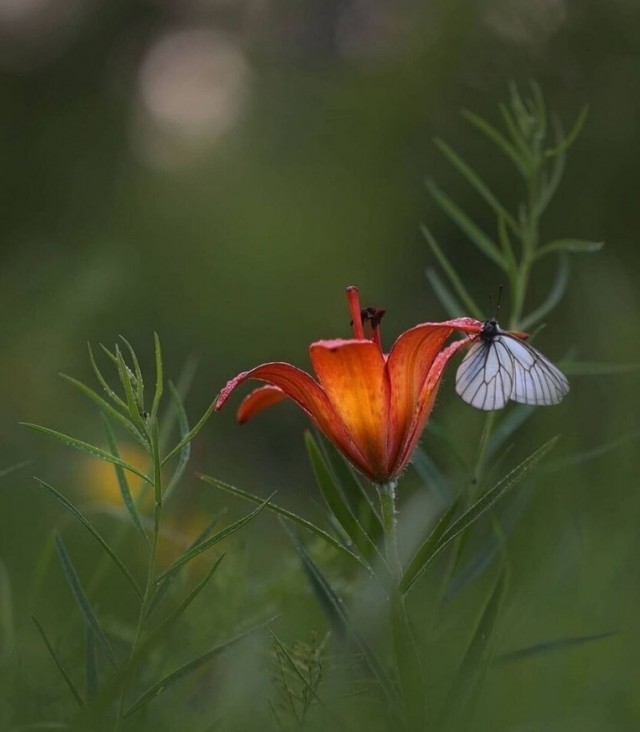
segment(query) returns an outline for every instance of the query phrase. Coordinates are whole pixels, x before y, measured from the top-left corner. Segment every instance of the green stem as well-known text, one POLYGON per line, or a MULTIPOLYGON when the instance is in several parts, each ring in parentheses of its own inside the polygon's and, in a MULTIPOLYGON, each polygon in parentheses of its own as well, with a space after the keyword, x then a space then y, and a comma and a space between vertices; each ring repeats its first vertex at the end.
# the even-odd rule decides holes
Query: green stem
POLYGON ((410 624, 405 605, 404 597, 399 588, 402 575, 402 566, 399 559, 397 537, 397 528, 396 495, 397 481, 389 481, 379 487, 382 520, 384 535, 386 561, 392 578, 392 584, 389 590, 389 616, 398 678, 400 683, 404 705, 404 714, 407 732, 424 729, 426 717, 426 705, 423 674, 418 646, 410 624))

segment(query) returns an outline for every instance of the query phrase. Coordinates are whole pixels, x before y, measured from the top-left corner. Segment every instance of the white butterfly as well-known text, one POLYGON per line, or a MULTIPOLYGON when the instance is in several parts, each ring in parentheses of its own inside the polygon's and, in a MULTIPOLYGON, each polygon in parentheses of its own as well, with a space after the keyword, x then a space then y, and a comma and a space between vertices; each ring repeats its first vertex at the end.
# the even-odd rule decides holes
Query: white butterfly
POLYGON ((458 368, 456 376, 456 392, 468 404, 482 410, 494 410, 503 408, 509 400, 531 405, 550 405, 559 403, 569 390, 569 384, 564 374, 542 354, 523 340, 527 334, 502 330, 494 318, 485 322, 476 340, 458 368))

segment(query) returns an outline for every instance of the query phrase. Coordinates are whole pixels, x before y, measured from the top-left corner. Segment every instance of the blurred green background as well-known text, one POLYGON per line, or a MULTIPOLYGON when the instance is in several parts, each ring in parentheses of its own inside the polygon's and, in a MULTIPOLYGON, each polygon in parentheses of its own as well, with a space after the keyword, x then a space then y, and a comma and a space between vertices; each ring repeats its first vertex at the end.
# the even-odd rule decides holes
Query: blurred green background
MULTIPOLYGON (((120 333, 132 341, 151 373, 153 330, 162 338, 168 375, 177 378, 190 358, 198 367, 186 404, 195 420, 230 376, 266 360, 288 360, 306 368, 309 342, 350 332, 343 289, 357 283, 365 305, 387 307, 382 333, 388 347, 405 327, 445 316, 425 281, 425 268, 433 263, 418 226, 427 221, 479 303, 489 306, 500 279, 428 198, 422 180, 430 175, 490 232, 496 223, 432 144, 436 135, 448 140, 510 202, 516 200, 513 174, 492 148, 459 117, 467 107, 495 121, 509 81, 538 80, 550 105, 569 127, 584 103, 591 107, 587 125, 571 151, 565 179, 545 221, 545 237, 575 236, 607 242, 602 253, 573 258, 570 289, 537 343, 554 361, 571 352, 586 362, 640 363, 638 327, 640 111, 640 5, 632 0, 421 0, 0 0, 0 404, 0 467, 33 462, 0 482, 0 556, 6 568, 24 665, 37 664, 44 685, 58 683, 26 616, 35 607, 53 629, 70 606, 53 569, 44 595, 29 597, 36 561, 60 511, 31 484, 34 472, 84 503, 109 500, 85 457, 18 427, 19 420, 43 424, 103 445, 100 420, 90 404, 57 376, 60 371, 93 383, 84 342, 112 344, 120 333)), ((542 478, 509 545, 513 575, 509 610, 501 629, 505 650, 555 638, 614 630, 618 635, 591 646, 546 656, 489 676, 479 730, 628 730, 640 728, 636 653, 638 645, 638 441, 630 440, 596 459, 542 478)), ((302 441, 305 418, 291 406, 281 406, 240 429, 230 408, 212 418, 195 443, 193 467, 263 495, 278 488, 289 505, 312 512, 316 496, 302 441)), ((560 407, 537 412, 516 446, 525 455, 557 431, 564 436, 557 457, 598 448, 638 430, 638 376, 633 374, 573 379, 571 394, 560 407)), ((436 406, 435 420, 446 424, 467 458, 474 454, 484 418, 455 399, 449 373, 436 406)), ((191 478, 179 509, 184 518, 229 503, 191 478)), ((262 518, 260 528, 273 534, 274 555, 261 557, 267 573, 288 548, 271 521, 262 518)), ((475 599, 469 594, 457 599, 451 634, 463 633, 475 599)), ((531 304, 547 292, 549 275, 542 269, 534 278, 531 304)), ((36 700, 32 709, 6 716, 12 723, 36 721, 36 700)), ((442 445, 427 436, 425 446, 436 454, 442 445)))

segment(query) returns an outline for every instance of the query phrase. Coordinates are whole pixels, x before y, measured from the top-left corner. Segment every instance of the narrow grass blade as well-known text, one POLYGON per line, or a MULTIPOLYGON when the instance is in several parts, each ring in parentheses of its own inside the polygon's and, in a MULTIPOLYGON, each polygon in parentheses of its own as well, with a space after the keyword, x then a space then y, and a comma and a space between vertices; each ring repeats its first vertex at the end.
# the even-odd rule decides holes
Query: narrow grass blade
POLYGON ((352 512, 348 504, 332 476, 329 468, 312 434, 308 432, 304 435, 307 451, 318 486, 329 509, 337 520, 349 538, 367 561, 378 560, 383 561, 381 555, 372 540, 366 533, 352 512))
POLYGON ((482 316, 482 312, 468 292, 464 284, 458 275, 455 269, 439 246, 435 238, 430 231, 425 225, 421 225, 421 230, 432 252, 438 261, 442 269, 446 274, 453 289, 467 309, 467 314, 481 320, 482 316))
POLYGON ((536 259, 539 259, 549 254, 560 251, 565 251, 571 253, 592 253, 599 252, 604 246, 604 241, 590 241, 572 238, 564 238, 551 241, 540 247, 536 253, 536 259))
POLYGON ((26 427, 31 430, 56 438, 65 444, 107 462, 118 465, 141 478, 152 486, 153 484, 149 477, 144 474, 128 463, 95 446, 76 439, 51 429, 30 423, 20 422, 19 424, 26 427))
POLYGON ((401 592, 408 592, 433 559, 443 548, 475 522, 511 489, 522 480, 525 476, 557 443, 559 435, 550 440, 533 453, 490 489, 461 516, 447 527, 435 544, 429 547, 430 553, 425 549, 422 553, 422 561, 416 572, 406 579, 403 577, 401 584, 401 592))
POLYGON ((319 440, 323 454, 335 477, 339 487, 353 512, 363 527, 365 531, 377 546, 381 540, 383 535, 382 522, 371 498, 372 491, 363 485, 361 481, 346 460, 331 443, 320 435, 319 440))
POLYGON ((460 505, 460 500, 457 499, 446 509, 431 531, 427 538, 417 550, 404 571, 400 584, 400 591, 404 594, 411 588, 416 580, 426 568, 437 551, 438 544, 441 540, 444 533, 449 527, 460 505))
MULTIPOLYGON (((129 513, 136 528, 149 547, 149 540, 145 531, 135 502, 131 493, 124 469, 119 464, 114 464, 115 471, 124 505, 129 513)), ((103 416, 103 420, 109 448, 110 452, 115 458, 120 459, 117 442, 110 423, 107 418, 103 416)))
POLYGON ((499 109, 505 126, 513 143, 518 151, 522 166, 526 166, 530 172, 533 163, 532 158, 532 151, 528 142, 525 138, 521 129, 524 126, 522 122, 526 123, 521 112, 517 123, 514 119, 509 109, 504 104, 500 104, 499 109))
POLYGON ((630 442, 634 442, 640 440, 640 431, 636 430, 609 442, 586 451, 582 451, 565 456, 549 462, 545 467, 544 472, 547 473, 553 472, 571 467, 575 467, 586 462, 596 459, 621 446, 630 442))
POLYGON ((135 376, 127 365, 121 352, 119 346, 116 345, 115 353, 117 361, 117 366, 119 377, 125 393, 128 412, 133 423, 140 429, 143 434, 147 433, 146 425, 142 415, 143 409, 138 406, 137 396, 133 386, 136 382, 135 376))
POLYGON ((504 135, 488 122, 478 115, 468 110, 463 110, 462 115, 464 119, 484 135, 491 141, 511 160, 522 175, 526 177, 527 171, 518 152, 504 135))
POLYGON ((151 412, 151 420, 153 421, 157 418, 158 412, 162 397, 164 385, 163 380, 163 366, 161 346, 158 334, 154 332, 154 343, 155 359, 156 379, 155 388, 151 412))
POLYGON ((61 493, 52 486, 39 478, 35 477, 33 478, 39 486, 44 489, 64 507, 68 511, 84 525, 113 561, 123 575, 131 585, 140 599, 142 598, 142 593, 137 583, 125 565, 106 541, 80 511, 61 493))
POLYGON ((434 142, 437 148, 462 175, 481 197, 494 211, 498 216, 503 218, 514 234, 518 235, 519 231, 519 226, 515 219, 475 171, 453 148, 440 138, 436 138, 434 142))
POLYGON ((319 696, 316 690, 309 682, 305 675, 300 670, 297 663, 292 657, 284 645, 273 631, 269 629, 270 635, 278 650, 286 660, 291 669, 314 699, 324 708, 326 709, 325 704, 319 696))
POLYGON ((212 404, 205 412, 204 414, 198 422, 162 460, 163 467, 173 456, 181 451, 183 447, 195 437, 200 431, 213 413, 214 409, 212 404))
POLYGON ((517 661, 530 659, 547 653, 579 647, 617 635, 619 631, 609 631, 592 635, 568 637, 556 639, 535 644, 496 656, 495 663, 511 663, 517 661))
POLYGON ((253 627, 225 642, 220 644, 169 674, 151 687, 138 698, 124 714, 124 718, 127 718, 156 698, 168 688, 209 663, 222 653, 257 631, 265 627, 271 620, 253 627))
POLYGON ((555 135, 559 145, 557 154, 553 158, 553 163, 550 174, 544 176, 543 183, 539 196, 536 209, 537 215, 540 216, 545 210, 554 196, 563 177, 566 161, 566 156, 564 151, 561 147, 564 136, 561 122, 556 116, 553 119, 555 130, 555 135))
POLYGON ((437 298, 445 310, 448 316, 452 318, 460 317, 465 314, 465 309, 455 296, 449 289, 437 272, 434 268, 427 268, 425 274, 437 298))
MULTIPOLYGON (((314 534, 344 554, 357 561, 363 566, 368 569, 362 559, 352 552, 333 536, 313 523, 278 505, 271 502, 265 507, 270 511, 283 517, 295 523, 311 533, 314 534)), ((212 477, 199 474, 198 477, 205 482, 226 492, 255 504, 260 504, 264 501, 259 497, 212 477)))
POLYGON ((571 376, 606 376, 633 373, 640 371, 640 363, 609 363, 589 362, 563 361, 560 366, 564 373, 571 376))
MULTIPOLYGON (((165 497, 168 498, 182 479, 191 455, 191 442, 186 442, 180 452, 177 465, 165 492, 165 497)), ((190 430, 187 414, 178 391, 172 382, 169 382, 169 389, 177 411, 177 415, 180 432, 180 436, 182 440, 189 434, 190 430)))
POLYGON ((215 561, 210 569, 183 600, 152 630, 141 646, 141 650, 145 653, 155 646, 156 644, 168 630, 184 613, 190 605, 204 589, 220 565, 226 555, 222 553, 215 561))
POLYGON ((87 626, 86 630, 85 651, 85 680, 87 700, 91 700, 97 695, 99 687, 97 660, 97 651, 95 637, 91 628, 87 626))
POLYGON ((325 613, 336 635, 343 640, 348 638, 354 642, 382 689, 390 700, 398 704, 398 691, 391 681, 384 667, 359 630, 351 620, 343 603, 331 586, 296 535, 283 524, 301 559, 303 567, 320 605, 325 613))
POLYGON ((523 329, 530 329, 536 325, 550 312, 556 307, 564 295, 568 286, 569 276, 569 264, 566 252, 560 252, 558 258, 558 263, 553 284, 544 302, 522 319, 519 327, 523 329))
POLYGON ((448 505, 452 500, 453 496, 447 481, 443 473, 434 461, 426 451, 419 447, 413 453, 410 462, 425 485, 436 493, 443 504, 448 505))
POLYGON ((83 699, 69 675, 62 664, 58 656, 43 627, 36 617, 32 615, 32 620, 36 626, 45 644, 50 655, 67 686, 79 707, 83 708, 85 704, 83 699))
POLYGON ((581 110, 572 128, 567 136, 563 138, 559 144, 545 152, 545 157, 555 157, 564 152, 573 144, 581 132, 588 116, 589 110, 589 106, 585 105, 581 110))
POLYGON ((507 266, 503 256, 498 246, 472 221, 452 199, 441 190, 433 180, 427 179, 425 183, 428 191, 439 206, 478 249, 498 266, 506 272, 507 266))
POLYGON ((135 385, 135 389, 136 401, 139 413, 144 412, 144 385, 143 376, 137 356, 133 348, 129 342, 124 336, 120 335, 119 338, 124 343, 128 350, 134 366, 134 373, 135 377, 134 381, 135 385))
POLYGON ((264 501, 253 511, 234 523, 212 536, 202 541, 183 554, 173 565, 158 577, 156 583, 159 583, 172 574, 185 564, 202 553, 221 541, 227 538, 242 528, 256 517, 269 503, 275 492, 264 501))
POLYGON ((0 664, 8 658, 13 651, 15 643, 15 628, 13 606, 13 598, 10 578, 4 563, 0 559, 0 664))
POLYGON ((98 621, 90 602, 83 589, 76 571, 60 537, 56 534, 55 539, 55 544, 62 568, 77 605, 86 623, 92 630, 113 666, 117 667, 117 662, 111 646, 98 621))
POLYGON ((488 462, 523 424, 525 424, 537 409, 533 406, 518 404, 513 407, 501 420, 497 426, 493 430, 486 449, 486 461, 488 462))
MULTIPOLYGON (((502 570, 489 596, 450 690, 444 710, 448 724, 455 720, 453 729, 466 728, 466 724, 460 727, 461 717, 466 721, 473 713, 473 708, 494 655, 493 635, 506 592, 506 572, 502 570)), ((446 730, 451 726, 445 725, 446 730)))
POLYGON ((17 471, 22 468, 27 466, 31 464, 33 460, 25 460, 6 468, 0 470, 0 479, 1 479, 17 471))
POLYGON ((99 408, 103 414, 113 419, 125 429, 143 446, 148 447, 148 442, 145 436, 141 434, 137 427, 124 415, 112 406, 111 404, 101 397, 92 389, 80 381, 72 377, 62 373, 60 376, 74 386, 92 400, 99 408))
POLYGON ((111 388, 98 367, 90 344, 88 343, 89 358, 96 377, 106 393, 115 404, 125 411, 128 411, 126 402, 111 388))
POLYGON ((159 530, 160 511, 163 501, 163 491, 162 480, 161 461, 159 451, 159 434, 157 421, 152 423, 150 430, 151 436, 151 449, 153 465, 153 477, 155 509, 155 526, 156 534, 159 530))

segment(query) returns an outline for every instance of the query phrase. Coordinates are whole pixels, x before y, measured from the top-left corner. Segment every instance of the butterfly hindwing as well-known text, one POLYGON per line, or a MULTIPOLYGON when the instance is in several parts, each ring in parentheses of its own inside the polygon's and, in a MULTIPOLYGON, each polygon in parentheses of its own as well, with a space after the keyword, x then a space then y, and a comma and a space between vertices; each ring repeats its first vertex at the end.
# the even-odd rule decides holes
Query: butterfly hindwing
POLYGON ((550 405, 559 403, 569 390, 569 385, 565 376, 542 354, 531 346, 520 340, 507 334, 502 334, 499 338, 508 340, 508 347, 513 360, 513 384, 510 398, 515 401, 526 404, 535 405, 550 405))

